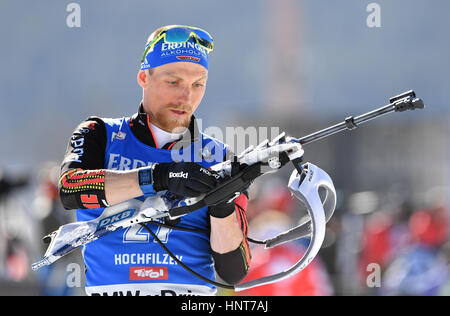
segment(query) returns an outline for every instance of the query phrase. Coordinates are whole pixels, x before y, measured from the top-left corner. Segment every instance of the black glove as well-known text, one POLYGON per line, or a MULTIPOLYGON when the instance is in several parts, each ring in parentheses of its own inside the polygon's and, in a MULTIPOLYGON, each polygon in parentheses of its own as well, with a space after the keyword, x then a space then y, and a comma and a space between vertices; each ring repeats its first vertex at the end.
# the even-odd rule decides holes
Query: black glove
POLYGON ((224 218, 232 214, 235 210, 235 204, 234 200, 228 203, 226 202, 222 202, 216 205, 212 206, 209 207, 209 214, 213 217, 220 218, 224 218))
POLYGON ((211 190, 219 183, 220 176, 216 171, 209 170, 198 164, 193 162, 180 162, 178 163, 159 163, 154 167, 153 176, 153 184, 155 191, 168 190, 176 195, 183 197, 196 197, 211 190))

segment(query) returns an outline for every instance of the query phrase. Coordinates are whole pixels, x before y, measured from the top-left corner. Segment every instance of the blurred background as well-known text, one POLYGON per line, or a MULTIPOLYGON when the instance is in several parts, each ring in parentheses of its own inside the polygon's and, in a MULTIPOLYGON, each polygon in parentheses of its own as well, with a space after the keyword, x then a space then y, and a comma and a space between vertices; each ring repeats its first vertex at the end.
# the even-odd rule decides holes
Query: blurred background
MULTIPOLYGON (((361 114, 389 103, 389 98, 412 88, 425 102, 426 110, 390 115, 370 122, 355 130, 335 135, 305 147, 305 160, 318 165, 331 176, 338 191, 338 207, 328 226, 326 239, 318 258, 295 278, 241 294, 246 295, 450 295, 448 223, 449 219, 449 107, 448 100, 450 61, 449 18, 450 2, 415 0, 379 1, 286 0, 210 1, 204 0, 56 1, 1 0, 0 5, 0 133, 2 137, 0 149, 0 295, 84 295, 80 252, 75 252, 40 273, 30 271, 31 263, 41 258, 45 250, 41 237, 75 218, 72 213, 62 210, 56 188, 60 164, 70 136, 75 127, 88 116, 119 117, 136 113, 142 94, 136 80, 139 63, 147 37, 157 27, 170 24, 193 25, 207 29, 214 37, 216 50, 211 54, 208 89, 196 116, 202 119, 202 127, 276 127, 290 135, 300 137, 342 121, 347 116, 361 114), (80 20, 72 19, 74 4, 80 9, 80 20)), ((288 166, 275 175, 258 179, 252 187, 248 213, 251 237, 270 236, 297 223, 305 213, 290 197, 286 184, 292 167, 288 166)), ((299 259, 305 248, 304 241, 266 251, 255 245, 249 278, 280 271, 299 259)), ((223 296, 236 293, 218 292, 223 296)))

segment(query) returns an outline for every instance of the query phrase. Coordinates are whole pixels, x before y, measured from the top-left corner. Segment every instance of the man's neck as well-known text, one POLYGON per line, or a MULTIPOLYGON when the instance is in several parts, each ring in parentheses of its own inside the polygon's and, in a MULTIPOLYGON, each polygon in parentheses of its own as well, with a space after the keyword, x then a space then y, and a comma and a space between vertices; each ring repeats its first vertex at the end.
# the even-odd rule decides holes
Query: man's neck
POLYGON ((160 128, 151 122, 150 121, 150 125, 152 129, 154 138, 156 139, 157 144, 161 147, 162 147, 169 142, 173 142, 178 140, 182 138, 185 133, 186 133, 187 129, 186 127, 182 128, 182 127, 176 129, 183 130, 183 132, 179 133, 171 133, 164 130, 160 128))
MULTIPOLYGON (((134 135, 143 143, 150 146, 158 148, 168 149, 172 148, 173 141, 164 145, 158 144, 153 131, 152 125, 156 125, 150 122, 150 116, 143 109, 142 103, 141 103, 138 110, 138 113, 135 113, 130 119, 130 127, 134 135)), ((194 141, 198 139, 200 131, 199 130, 194 116, 192 116, 191 121, 188 127, 183 129, 178 132, 182 134, 182 146, 188 146, 194 141)))

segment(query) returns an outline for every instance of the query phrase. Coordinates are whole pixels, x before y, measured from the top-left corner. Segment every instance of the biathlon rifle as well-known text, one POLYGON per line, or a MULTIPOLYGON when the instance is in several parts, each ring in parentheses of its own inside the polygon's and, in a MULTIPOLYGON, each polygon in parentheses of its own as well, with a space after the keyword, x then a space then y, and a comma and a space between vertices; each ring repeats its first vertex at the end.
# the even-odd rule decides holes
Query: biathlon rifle
MULTIPOLYGON (((206 206, 212 206, 225 201, 232 201, 248 188, 257 177, 275 172, 291 161, 294 168, 289 180, 288 186, 293 196, 302 202, 306 208, 310 220, 271 238, 262 241, 249 238, 249 241, 262 244, 269 248, 302 238, 310 238, 309 245, 302 257, 292 267, 278 273, 233 286, 223 284, 204 278, 178 260, 161 242, 159 244, 182 266, 199 277, 215 285, 240 291, 262 285, 280 281, 290 277, 303 270, 315 257, 319 251, 325 238, 326 224, 334 212, 337 200, 336 193, 332 180, 327 173, 312 163, 303 163, 303 146, 345 130, 353 130, 361 124, 386 114, 424 108, 424 102, 416 96, 415 91, 411 90, 389 99, 389 104, 356 117, 350 116, 342 122, 301 138, 289 137, 284 132, 271 141, 267 139, 255 147, 251 146, 232 159, 215 165, 210 168, 219 173, 224 180, 211 191, 199 197, 174 200, 172 195, 166 191, 148 198, 144 201, 134 199, 106 208, 98 218, 89 221, 70 223, 59 227, 59 229, 44 237, 44 242, 50 243, 43 259, 33 264, 31 269, 36 270, 55 261, 79 247, 117 230, 141 223, 150 233, 151 231, 144 223, 158 223, 162 218, 175 219, 206 206), (323 199, 318 195, 321 188, 327 193, 323 199)), ((157 235, 151 234, 157 240, 157 235)))

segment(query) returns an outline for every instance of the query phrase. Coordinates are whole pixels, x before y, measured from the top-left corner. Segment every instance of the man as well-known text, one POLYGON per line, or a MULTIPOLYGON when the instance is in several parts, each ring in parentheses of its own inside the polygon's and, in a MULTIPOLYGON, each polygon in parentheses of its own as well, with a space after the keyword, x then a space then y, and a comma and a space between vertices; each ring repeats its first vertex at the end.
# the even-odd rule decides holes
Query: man
MULTIPOLYGON (((90 220, 99 216, 105 207, 135 198, 143 199, 150 196, 169 192, 177 197, 196 197, 214 188, 220 181, 219 175, 208 168, 226 158, 227 146, 199 131, 193 114, 204 96, 208 75, 209 54, 213 48, 213 40, 206 31, 193 27, 172 25, 160 28, 153 32, 148 39, 137 80, 143 91, 143 97, 137 113, 128 118, 112 119, 90 117, 76 128, 69 143, 61 169, 59 188, 61 199, 66 209, 77 209, 77 218, 81 221, 90 220)), ((117 231, 87 245, 83 248, 83 256, 86 268, 86 292, 90 295, 213 295, 216 291, 215 287, 186 271, 162 249, 142 226, 137 225, 123 230, 117 231)), ((148 225, 158 238, 185 264, 205 277, 214 278, 214 271, 227 283, 236 284, 246 276, 250 261, 250 255, 247 242, 247 223, 245 212, 247 205, 247 195, 243 194, 230 203, 224 202, 213 207, 197 210, 174 221, 165 221, 166 226, 148 225), (206 232, 184 231, 188 228, 206 232)))

